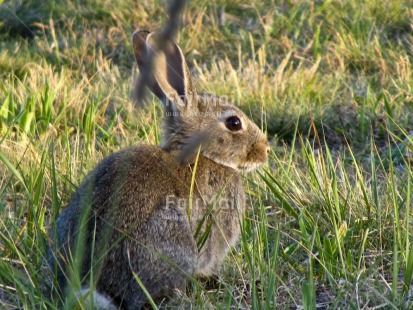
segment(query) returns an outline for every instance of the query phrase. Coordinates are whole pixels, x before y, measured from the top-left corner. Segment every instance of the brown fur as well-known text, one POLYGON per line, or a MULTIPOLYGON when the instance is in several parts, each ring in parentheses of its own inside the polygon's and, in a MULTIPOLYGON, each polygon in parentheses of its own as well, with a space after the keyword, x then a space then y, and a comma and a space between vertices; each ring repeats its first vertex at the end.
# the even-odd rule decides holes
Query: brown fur
POLYGON ((157 35, 138 31, 134 36, 135 57, 142 71, 149 56, 154 52, 154 71, 149 87, 164 103, 166 114, 164 120, 164 138, 162 147, 143 145, 117 153, 103 160, 85 179, 73 196, 68 207, 61 213, 56 222, 56 235, 51 237, 56 241, 59 251, 50 255, 51 264, 58 266, 58 278, 62 289, 67 285, 68 269, 72 257, 80 258, 80 273, 87 287, 90 273, 92 270, 97 291, 111 298, 117 306, 126 309, 139 309, 147 300, 134 275, 136 274, 154 299, 162 298, 177 289, 183 289, 190 275, 208 276, 216 274, 230 247, 236 243, 240 230, 240 223, 245 207, 245 198, 239 171, 248 171, 267 160, 268 143, 265 135, 236 107, 210 95, 197 95, 182 53, 176 44, 169 41, 163 49, 157 45, 157 35), (242 131, 230 131, 225 125, 226 117, 236 115, 243 123, 242 131), (205 242, 201 242, 203 236, 207 236, 205 242), (192 193, 191 186, 195 174, 192 193))

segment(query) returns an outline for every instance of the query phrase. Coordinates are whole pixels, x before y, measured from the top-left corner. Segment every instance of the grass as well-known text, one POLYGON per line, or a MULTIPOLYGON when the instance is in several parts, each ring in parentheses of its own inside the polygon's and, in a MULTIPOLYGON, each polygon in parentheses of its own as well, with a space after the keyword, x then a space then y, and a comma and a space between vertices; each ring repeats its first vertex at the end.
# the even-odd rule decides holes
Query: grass
MULTIPOLYGON (((289 308, 311 309, 320 308, 360 309, 364 308, 407 309, 411 308, 410 287, 413 274, 412 217, 413 92, 412 55, 413 39, 411 1, 294 1, 194 0, 189 3, 178 39, 198 83, 198 88, 230 97, 267 132, 272 146, 269 162, 263 169, 244 177, 249 206, 239 244, 228 257, 216 281, 195 283, 168 305, 182 308, 252 308, 256 309, 289 308)), ((0 304, 3 309, 57 309, 56 302, 49 299, 51 279, 45 265, 47 232, 85 175, 104 157, 120 149, 141 143, 159 144, 161 105, 152 97, 143 109, 136 109, 130 98, 137 74, 130 39, 134 29, 158 29, 166 19, 165 1, 95 0, 84 2, 65 0, 47 3, 33 1, 0 1, 0 304)))

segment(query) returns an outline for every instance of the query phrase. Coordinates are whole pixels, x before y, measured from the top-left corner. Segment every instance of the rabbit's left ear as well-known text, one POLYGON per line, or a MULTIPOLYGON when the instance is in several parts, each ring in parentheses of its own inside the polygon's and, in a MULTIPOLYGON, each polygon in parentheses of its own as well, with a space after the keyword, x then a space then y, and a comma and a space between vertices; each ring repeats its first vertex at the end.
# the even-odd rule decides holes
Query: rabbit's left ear
POLYGON ((182 110, 187 108, 196 106, 196 91, 187 65, 181 49, 171 40, 160 42, 161 37, 159 33, 150 33, 146 31, 134 32, 133 38, 133 42, 135 57, 140 68, 144 68, 147 64, 148 57, 153 57, 152 68, 152 73, 153 81, 148 83, 148 85, 155 95, 161 99, 167 107, 171 102, 177 110, 182 110))

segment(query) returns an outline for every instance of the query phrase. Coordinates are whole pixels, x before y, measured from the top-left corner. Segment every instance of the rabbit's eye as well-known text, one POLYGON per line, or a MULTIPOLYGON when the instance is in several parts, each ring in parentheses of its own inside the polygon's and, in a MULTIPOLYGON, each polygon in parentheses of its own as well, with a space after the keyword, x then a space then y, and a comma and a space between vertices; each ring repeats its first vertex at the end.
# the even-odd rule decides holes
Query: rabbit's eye
POLYGON ((226 119, 226 127, 231 131, 238 131, 242 129, 242 125, 241 121, 238 117, 234 116, 232 116, 226 119))

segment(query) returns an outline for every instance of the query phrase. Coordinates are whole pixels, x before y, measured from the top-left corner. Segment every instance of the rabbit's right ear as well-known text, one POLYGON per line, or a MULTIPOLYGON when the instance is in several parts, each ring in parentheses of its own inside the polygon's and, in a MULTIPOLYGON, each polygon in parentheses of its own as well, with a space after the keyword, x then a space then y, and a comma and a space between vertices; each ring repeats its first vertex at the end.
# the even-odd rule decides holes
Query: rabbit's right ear
POLYGON ((140 70, 151 70, 153 74, 149 75, 152 80, 147 82, 148 86, 157 97, 162 100, 167 108, 171 102, 174 108, 180 111, 196 106, 196 91, 193 84, 188 67, 185 61, 184 56, 180 48, 172 40, 164 40, 159 33, 150 33, 147 31, 138 31, 133 34, 133 44, 135 56, 140 70), (152 67, 148 68, 148 60, 152 58, 152 67))

